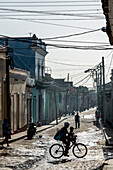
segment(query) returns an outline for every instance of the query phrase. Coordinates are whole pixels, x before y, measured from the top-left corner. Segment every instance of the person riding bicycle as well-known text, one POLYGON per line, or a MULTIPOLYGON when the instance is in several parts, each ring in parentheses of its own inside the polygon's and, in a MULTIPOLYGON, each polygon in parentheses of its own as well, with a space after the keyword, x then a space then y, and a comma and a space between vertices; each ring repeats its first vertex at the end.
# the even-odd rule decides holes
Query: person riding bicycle
POLYGON ((72 141, 76 141, 77 134, 76 136, 74 132, 73 133, 74 128, 72 127, 70 127, 70 132, 68 134, 69 140, 72 141))
POLYGON ((53 145, 49 148, 49 152, 52 157, 56 159, 57 157, 57 159, 62 157, 63 156, 69 156, 68 154, 68 150, 72 148, 73 155, 78 158, 83 158, 87 153, 87 146, 82 143, 78 143, 76 140, 77 135, 74 134, 73 129, 75 128, 71 127, 70 128, 70 132, 68 132, 67 128, 68 128, 70 124, 67 122, 65 122, 64 124, 64 128, 63 126, 60 130, 59 129, 56 133, 54 137, 55 140, 59 140, 63 142, 63 144, 59 143, 51 144, 53 145), (71 141, 71 146, 70 144, 71 141))
POLYGON ((70 141, 68 136, 67 135, 69 134, 67 128, 68 130, 68 128, 70 124, 69 122, 65 122, 64 125, 64 127, 60 129, 60 131, 62 135, 60 139, 60 141, 61 141, 66 145, 64 153, 64 156, 69 156, 68 153, 69 148, 70 144, 70 141))

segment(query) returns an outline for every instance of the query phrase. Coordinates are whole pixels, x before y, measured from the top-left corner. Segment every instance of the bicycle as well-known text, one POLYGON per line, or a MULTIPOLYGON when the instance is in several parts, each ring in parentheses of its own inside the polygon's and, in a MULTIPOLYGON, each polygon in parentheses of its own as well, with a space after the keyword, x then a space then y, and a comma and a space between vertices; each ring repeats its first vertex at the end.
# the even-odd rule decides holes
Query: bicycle
MULTIPOLYGON (((87 152, 87 148, 85 144, 81 143, 77 143, 76 140, 75 138, 75 140, 70 142, 73 144, 70 145, 69 150, 72 148, 73 155, 78 158, 82 158, 86 156, 87 152)), ((65 145, 62 143, 63 144, 55 143, 57 144, 53 144, 49 149, 49 152, 51 156, 55 159, 60 158, 64 155, 64 152, 65 148, 64 150, 65 145)))

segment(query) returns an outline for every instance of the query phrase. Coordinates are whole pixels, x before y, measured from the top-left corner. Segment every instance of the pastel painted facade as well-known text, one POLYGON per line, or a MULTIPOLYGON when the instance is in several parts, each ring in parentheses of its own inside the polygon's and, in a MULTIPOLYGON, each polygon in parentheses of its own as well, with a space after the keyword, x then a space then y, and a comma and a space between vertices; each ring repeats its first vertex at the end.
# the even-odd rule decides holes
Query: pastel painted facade
MULTIPOLYGON (((11 53, 12 57, 13 57, 14 63, 15 68, 23 69, 29 71, 30 73, 30 78, 34 79, 35 86, 29 85, 27 87, 28 91, 27 92, 28 97, 27 98, 27 112, 28 116, 27 117, 28 121, 26 122, 30 123, 32 122, 36 123, 40 121, 43 121, 45 114, 45 90, 43 87, 43 79, 45 75, 45 56, 47 55, 46 46, 44 42, 43 42, 34 35, 31 37, 20 37, 8 38, 8 42, 9 46, 13 51, 13 53, 11 53)), ((4 45, 5 41, 5 39, 4 38, 0 38, 0 44, 4 45)))
POLYGON ((12 133, 19 131, 23 129, 26 129, 27 125, 27 103, 26 96, 27 98, 26 93, 26 85, 27 79, 30 75, 30 73, 24 70, 18 69, 12 69, 14 70, 10 70, 10 90, 11 106, 10 116, 11 118, 11 125, 12 133))
MULTIPOLYGON (((27 125, 27 114, 26 99, 26 95, 25 97, 26 91, 26 82, 28 75, 29 77, 29 72, 20 69, 11 69, 9 70, 10 94, 10 120, 11 132, 13 133, 20 130, 27 125)), ((5 48, 1 48, 0 46, 0 136, 2 136, 2 126, 4 118, 7 118, 7 107, 6 100, 7 96, 6 89, 6 61, 5 48), (3 50, 3 54, 2 52, 3 50)))

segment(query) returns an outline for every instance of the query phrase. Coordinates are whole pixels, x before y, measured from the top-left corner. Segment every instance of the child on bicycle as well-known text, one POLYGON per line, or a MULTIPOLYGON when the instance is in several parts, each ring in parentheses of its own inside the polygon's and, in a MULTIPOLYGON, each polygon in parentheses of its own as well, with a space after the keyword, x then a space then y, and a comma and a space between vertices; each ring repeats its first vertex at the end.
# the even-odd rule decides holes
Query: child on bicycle
POLYGON ((72 141, 76 141, 77 134, 76 136, 73 131, 75 129, 72 127, 70 127, 70 132, 68 134, 69 140, 72 141))

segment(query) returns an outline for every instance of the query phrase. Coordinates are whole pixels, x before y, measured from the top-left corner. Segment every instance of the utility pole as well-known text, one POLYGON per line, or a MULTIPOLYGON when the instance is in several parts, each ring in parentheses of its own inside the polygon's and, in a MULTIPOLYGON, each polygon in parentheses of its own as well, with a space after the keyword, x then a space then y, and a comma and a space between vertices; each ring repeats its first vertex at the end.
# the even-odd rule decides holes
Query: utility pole
POLYGON ((99 87, 98 82, 98 78, 97 69, 96 72, 96 80, 97 92, 97 100, 98 110, 100 114, 100 110, 99 99, 99 89, 98 85, 99 87))
POLYGON ((104 123, 106 123, 106 106, 105 93, 105 75, 104 62, 104 57, 102 57, 102 61, 103 75, 103 111, 104 119, 104 123))
POLYGON ((6 53, 6 105, 7 109, 6 107, 6 113, 9 125, 10 125, 10 84, 9 75, 9 71, 10 59, 8 55, 9 48, 8 45, 8 38, 6 38, 5 41, 5 46, 6 50, 5 55, 6 53))
POLYGON ((101 112, 102 114, 102 65, 100 65, 100 96, 99 94, 100 98, 100 117, 102 118, 101 112))
POLYGON ((55 84, 54 86, 54 92, 55 104, 56 116, 56 125, 58 125, 58 121, 57 108, 57 104, 56 97, 56 93, 55 84))

